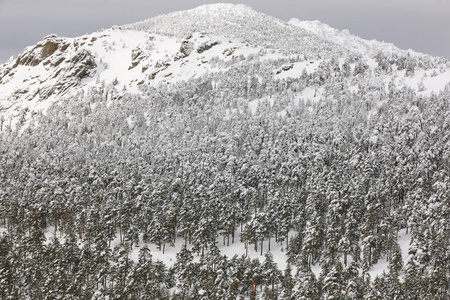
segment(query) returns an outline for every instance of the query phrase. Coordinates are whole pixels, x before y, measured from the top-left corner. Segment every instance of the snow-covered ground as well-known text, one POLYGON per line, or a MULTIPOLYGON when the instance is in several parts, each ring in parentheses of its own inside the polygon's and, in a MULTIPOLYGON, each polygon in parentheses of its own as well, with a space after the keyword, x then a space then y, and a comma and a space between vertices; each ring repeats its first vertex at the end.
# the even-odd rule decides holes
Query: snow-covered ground
MULTIPOLYGON (((402 229, 399 233, 398 240, 399 245, 401 249, 402 259, 404 265, 408 256, 408 253, 411 240, 411 236, 410 234, 406 234, 406 229, 402 229)), ((369 269, 367 273, 371 276, 369 277, 373 279, 377 276, 381 276, 383 272, 388 272, 388 266, 389 264, 386 258, 383 258, 379 259, 378 263, 373 266, 369 269)))
MULTIPOLYGON (((157 245, 150 243, 146 243, 140 242, 137 247, 133 245, 130 255, 130 258, 137 262, 139 251, 145 244, 150 249, 153 259, 161 261, 168 267, 172 267, 176 261, 176 256, 180 251, 185 242, 182 237, 178 237, 174 246, 165 245, 164 254, 162 249, 158 249, 157 245)), ((238 241, 241 231, 239 226, 235 235, 235 243, 231 243, 231 239, 228 247, 223 242, 223 237, 219 235, 217 239, 217 245, 222 255, 226 255, 229 259, 236 255, 241 256, 246 254, 245 244, 238 241)), ((270 252, 272 253, 274 260, 277 264, 279 270, 284 270, 287 266, 287 259, 285 243, 276 243, 274 238, 272 238, 270 252)), ((405 266, 408 257, 408 253, 411 240, 411 235, 406 233, 406 229, 399 230, 398 242, 401 249, 402 259, 405 266)), ((388 262, 386 258, 382 256, 377 263, 370 268, 367 272, 371 279, 382 275, 383 272, 388 272, 388 262)), ((262 263, 265 258, 264 254, 269 251, 268 246, 268 239, 263 242, 263 255, 261 256, 260 243, 258 246, 258 251, 255 251, 253 243, 249 245, 248 257, 252 259, 259 259, 262 263)), ((45 229, 44 233, 47 239, 47 243, 51 242, 55 236, 54 226, 50 226, 45 229)), ((322 269, 318 263, 310 267, 317 277, 320 276, 322 269)), ((111 249, 120 244, 118 233, 116 237, 111 243, 111 249)), ((62 244, 64 241, 64 236, 59 230, 56 235, 62 244)), ((200 261, 201 253, 193 252, 194 257, 194 261, 200 261)), ((0 227, 0 233, 6 232, 6 228, 0 227)), ((297 232, 291 231, 290 238, 294 237, 297 232)), ((188 243, 186 248, 191 250, 193 246, 188 243)), ((348 256, 348 264, 352 262, 352 257, 348 256)), ((340 261, 343 265, 343 256, 340 261)), ((78 246, 82 246, 81 241, 78 246)), ((295 266, 292 266, 294 270, 295 272, 295 266)))

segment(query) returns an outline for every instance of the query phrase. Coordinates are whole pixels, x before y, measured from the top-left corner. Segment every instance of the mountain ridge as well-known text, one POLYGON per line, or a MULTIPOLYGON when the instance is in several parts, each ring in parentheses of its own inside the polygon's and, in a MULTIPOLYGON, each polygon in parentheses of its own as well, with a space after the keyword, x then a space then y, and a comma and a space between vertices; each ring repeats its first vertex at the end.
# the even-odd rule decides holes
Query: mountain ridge
POLYGON ((449 64, 446 60, 399 49, 391 44, 364 40, 347 32, 334 29, 318 21, 300 21, 296 19, 286 22, 256 11, 245 5, 224 4, 203 5, 190 10, 169 13, 136 23, 114 27, 75 38, 65 38, 50 34, 35 45, 28 47, 17 57, 0 66, 0 109, 6 118, 17 119, 21 110, 44 110, 52 103, 64 97, 79 93, 84 94, 102 85, 113 85, 117 89, 110 97, 119 98, 125 93, 142 94, 143 90, 163 84, 174 84, 194 78, 227 72, 234 68, 247 68, 247 64, 256 66, 262 72, 254 71, 259 80, 287 80, 304 76, 303 69, 310 78, 321 68, 346 68, 355 73, 356 64, 363 72, 378 73, 380 85, 386 86, 392 80, 413 88, 417 87, 419 80, 424 82, 423 90, 428 86, 439 89, 443 88, 449 64), (412 79, 410 75, 415 67, 421 68, 420 74, 439 76, 412 79), (320 66, 327 61, 334 61, 334 66, 320 66), (400 71, 408 68, 407 75, 404 80, 400 71), (259 64, 269 62, 274 67, 263 67, 259 64), (430 68, 436 70, 427 72, 430 68))
POLYGON ((393 53, 406 52, 416 56, 432 56, 424 53, 417 52, 411 49, 404 50, 399 48, 393 44, 380 41, 374 39, 370 40, 364 39, 352 34, 349 30, 345 29, 342 30, 336 29, 318 20, 308 21, 302 21, 296 18, 292 18, 288 23, 295 26, 305 29, 307 31, 319 36, 329 39, 339 45, 347 47, 350 50, 359 53, 373 56, 374 55, 381 51, 387 52, 393 54, 393 53))

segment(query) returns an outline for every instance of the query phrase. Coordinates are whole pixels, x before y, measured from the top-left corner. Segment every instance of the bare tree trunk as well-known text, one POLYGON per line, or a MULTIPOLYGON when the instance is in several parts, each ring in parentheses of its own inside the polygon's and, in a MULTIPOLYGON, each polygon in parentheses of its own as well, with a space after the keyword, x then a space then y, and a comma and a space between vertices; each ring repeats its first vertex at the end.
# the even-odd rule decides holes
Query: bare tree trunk
POLYGON ((124 242, 122 240, 122 228, 120 220, 118 226, 119 224, 119 239, 120 243, 124 242))
POLYGON ((56 239, 56 235, 58 228, 58 218, 57 213, 54 213, 54 226, 55 224, 54 232, 54 236, 56 239))
POLYGON ((234 243, 234 235, 236 230, 235 217, 233 214, 233 223, 232 238, 232 243, 234 243))
POLYGON ((232 242, 234 245, 235 237, 235 232, 236 228, 234 227, 233 226, 232 238, 232 242))
POLYGON ((176 241, 176 217, 175 215, 174 228, 174 245, 176 241))
POLYGON ((131 234, 130 241, 130 247, 132 251, 133 248, 133 234, 131 234))
POLYGON ((164 236, 163 243, 163 255, 165 252, 165 248, 166 240, 166 236, 164 236))

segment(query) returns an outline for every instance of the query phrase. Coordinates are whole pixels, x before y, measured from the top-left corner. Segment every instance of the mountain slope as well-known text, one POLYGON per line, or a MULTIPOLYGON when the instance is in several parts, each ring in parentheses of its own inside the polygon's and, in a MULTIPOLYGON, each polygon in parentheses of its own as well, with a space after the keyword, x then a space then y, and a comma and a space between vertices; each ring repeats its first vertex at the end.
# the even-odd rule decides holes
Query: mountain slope
MULTIPOLYGON (((294 18, 289 21, 288 23, 303 29, 309 32, 333 42, 347 49, 352 52, 358 53, 362 55, 374 56, 380 52, 391 53, 389 54, 405 52, 404 50, 401 50, 392 44, 381 42, 374 40, 365 40, 356 36, 351 34, 348 30, 342 30, 335 29, 317 20, 315 21, 304 21, 294 18)), ((413 53, 417 55, 422 55, 409 49, 408 53, 413 53)))
POLYGON ((256 66, 266 78, 282 79, 299 77, 304 69, 312 77, 323 61, 338 60, 338 67, 342 69, 345 60, 352 71, 359 60, 372 73, 377 72, 380 84, 385 85, 393 80, 415 89, 422 82, 421 89, 431 91, 442 89, 448 78, 448 62, 428 56, 401 50, 392 45, 360 39, 346 32, 341 32, 319 22, 303 22, 294 19, 287 23, 257 12, 244 5, 214 4, 160 16, 138 23, 110 29, 77 38, 64 38, 50 35, 35 46, 29 47, 15 59, 0 66, 0 109, 5 119, 12 119, 12 124, 24 109, 33 111, 44 110, 52 103, 63 96, 85 93, 90 89, 104 85, 113 84, 118 91, 110 97, 120 97, 124 89, 128 92, 141 93, 142 87, 179 82, 213 73, 228 72, 234 68, 245 68, 246 62, 270 62, 271 67, 256 66), (419 67, 414 79, 400 72, 408 63, 411 68, 419 67), (426 74, 434 77, 421 78, 426 74))

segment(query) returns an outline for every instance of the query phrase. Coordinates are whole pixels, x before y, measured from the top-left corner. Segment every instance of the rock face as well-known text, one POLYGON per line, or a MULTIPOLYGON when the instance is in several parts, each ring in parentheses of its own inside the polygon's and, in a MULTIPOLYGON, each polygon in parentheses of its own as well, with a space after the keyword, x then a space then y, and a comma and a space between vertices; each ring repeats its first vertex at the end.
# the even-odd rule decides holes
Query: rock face
POLYGON ((67 92, 70 88, 79 84, 81 80, 92 75, 97 65, 94 57, 90 51, 83 49, 76 51, 66 51, 71 47, 75 47, 66 39, 52 35, 45 38, 35 46, 27 48, 16 60, 11 66, 6 68, 2 75, 0 73, 0 84, 6 84, 15 79, 15 76, 26 71, 30 74, 36 73, 37 74, 23 80, 24 87, 17 87, 8 100, 17 100, 23 97, 29 101, 38 95, 41 99, 45 99, 53 95, 62 95, 67 92))
POLYGON ((26 110, 33 113, 40 109, 37 107, 47 107, 54 101, 46 99, 57 99, 79 88, 83 80, 87 80, 96 73, 97 63, 96 57, 89 49, 79 46, 85 39, 71 39, 59 37, 55 35, 51 35, 44 38, 34 46, 26 48, 16 59, 4 65, 0 69, 0 113, 4 118, 9 115, 9 118, 19 115, 24 106, 31 106, 26 110))
POLYGON ((38 65, 43 61, 55 53, 59 48, 63 48, 60 54, 60 56, 66 47, 68 46, 64 44, 64 40, 54 35, 44 37, 44 40, 40 42, 35 46, 30 49, 23 52, 16 61, 14 67, 21 65, 26 66, 30 66, 34 67, 38 65))
POLYGON ((208 36, 204 34, 196 33, 197 34, 191 35, 182 41, 180 47, 179 52, 174 58, 175 61, 188 57, 194 50, 199 54, 209 50, 215 46, 221 44, 221 41, 208 36))
POLYGON ((72 57, 67 60, 69 67, 65 67, 57 68, 53 74, 51 79, 59 79, 55 84, 51 85, 47 85, 40 89, 39 94, 40 98, 46 99, 53 95, 63 95, 70 90, 70 88, 78 86, 82 80, 88 77, 92 76, 97 65, 95 61, 95 57, 87 50, 81 50, 72 57), (61 77, 60 76, 61 73, 63 73, 61 77))
POLYGON ((70 71, 66 78, 75 78, 79 80, 83 79, 91 75, 90 71, 94 69, 97 65, 95 62, 95 58, 90 51, 86 50, 82 50, 70 59, 70 63, 73 67, 70 71))
POLYGON ((41 57, 44 59, 45 59, 53 54, 58 48, 58 44, 52 41, 47 41, 42 47, 41 53, 41 57))

